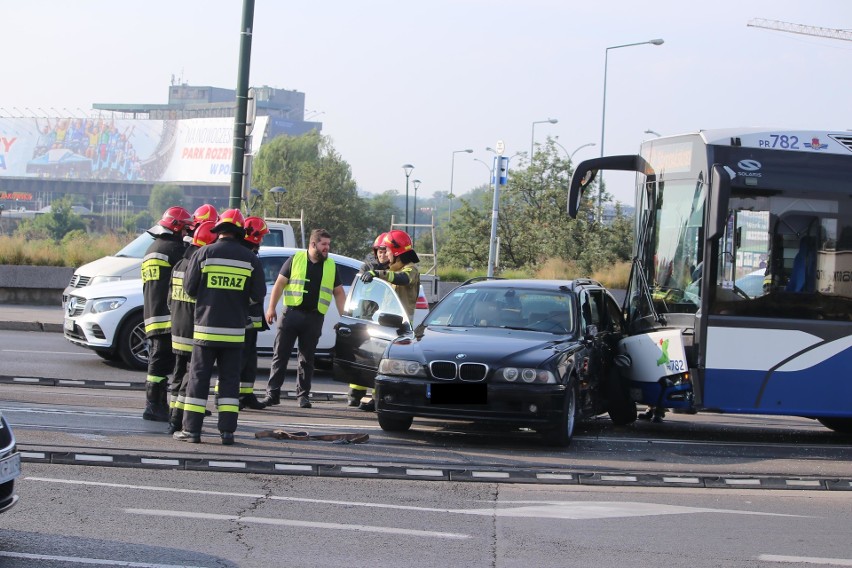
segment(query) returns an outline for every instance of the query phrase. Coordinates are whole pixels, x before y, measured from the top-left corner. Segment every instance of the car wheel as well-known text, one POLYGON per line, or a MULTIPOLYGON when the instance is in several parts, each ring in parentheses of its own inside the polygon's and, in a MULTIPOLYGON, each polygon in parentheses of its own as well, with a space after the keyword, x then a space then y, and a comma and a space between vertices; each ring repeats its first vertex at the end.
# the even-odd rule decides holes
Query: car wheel
POLYGON ((148 365, 149 343, 145 335, 143 317, 141 310, 127 318, 124 323, 119 334, 119 342, 117 351, 122 361, 129 367, 135 370, 146 370, 148 365))
POLYGON ((611 369, 607 383, 608 407, 608 413, 612 422, 616 425, 626 425, 634 423, 637 419, 637 411, 635 402, 630 399, 628 391, 624 384, 621 376, 617 369, 611 369))
POLYGON ((390 416, 384 413, 380 412, 377 415, 379 424, 383 431, 398 432, 407 431, 411 426, 413 422, 413 416, 404 416, 400 417, 396 416, 390 416))
POLYGON ((578 415, 578 396, 576 379, 575 381, 572 377, 566 390, 563 411, 559 418, 559 423, 555 428, 542 432, 542 439, 549 445, 563 447, 570 445, 573 435, 578 415))
POLYGON ((818 418, 819 422, 828 428, 836 432, 844 434, 852 434, 852 419, 846 418, 833 418, 828 417, 824 418, 818 418))

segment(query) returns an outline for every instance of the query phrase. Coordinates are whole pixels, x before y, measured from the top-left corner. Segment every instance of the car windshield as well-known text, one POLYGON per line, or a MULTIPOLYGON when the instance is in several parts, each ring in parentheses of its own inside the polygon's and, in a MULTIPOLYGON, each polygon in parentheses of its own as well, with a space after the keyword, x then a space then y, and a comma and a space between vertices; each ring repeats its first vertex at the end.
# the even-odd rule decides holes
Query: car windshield
POLYGON ((148 248, 155 238, 149 232, 144 232, 114 255, 118 257, 143 258, 148 248))
POLYGON ((570 293, 527 288, 462 286, 451 292, 429 313, 423 324, 431 326, 466 327, 492 327, 546 332, 562 334, 573 333, 575 318, 572 297, 570 293))

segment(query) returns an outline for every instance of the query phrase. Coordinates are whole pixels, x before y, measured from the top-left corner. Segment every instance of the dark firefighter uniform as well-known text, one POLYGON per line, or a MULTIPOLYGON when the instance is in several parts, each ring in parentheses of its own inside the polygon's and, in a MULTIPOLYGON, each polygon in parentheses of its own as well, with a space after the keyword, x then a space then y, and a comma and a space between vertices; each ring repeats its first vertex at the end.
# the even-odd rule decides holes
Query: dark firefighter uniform
POLYGON ((263 303, 266 291, 262 267, 257 256, 241 244, 242 226, 237 224, 238 231, 230 232, 231 223, 225 222, 224 227, 216 226, 223 233, 218 241, 199 250, 189 261, 183 283, 187 294, 196 299, 195 317, 189 382, 184 403, 183 431, 174 434, 177 439, 193 442, 199 442, 210 386, 210 381, 214 364, 218 365, 218 427, 224 444, 233 444, 233 433, 236 429, 239 409, 239 379, 249 302, 263 303))
POLYGON ((254 393, 254 386, 257 374, 258 361, 257 354, 257 339, 260 332, 270 329, 264 317, 264 308, 263 301, 259 302, 254 302, 249 305, 249 318, 247 322, 240 378, 239 392, 240 398, 240 408, 261 409, 265 407, 256 397, 254 393))
POLYGON ((189 296, 184 289, 183 284, 185 273, 189 260, 200 247, 193 244, 188 247, 183 258, 175 265, 172 271, 169 305, 171 310, 172 320, 172 348, 175 358, 174 372, 169 390, 170 422, 170 432, 174 433, 182 428, 183 409, 188 381, 188 367, 190 362, 193 345, 193 337, 195 306, 196 300, 189 296))
POLYGON ((171 276, 174 265, 178 263, 184 255, 185 247, 181 234, 163 230, 160 234, 154 234, 155 238, 143 258, 141 273, 143 282, 143 313, 145 333, 149 341, 149 358, 146 382, 146 407, 142 417, 148 420, 168 421, 167 391, 168 376, 174 369, 174 357, 172 351, 172 319, 168 304, 171 276))

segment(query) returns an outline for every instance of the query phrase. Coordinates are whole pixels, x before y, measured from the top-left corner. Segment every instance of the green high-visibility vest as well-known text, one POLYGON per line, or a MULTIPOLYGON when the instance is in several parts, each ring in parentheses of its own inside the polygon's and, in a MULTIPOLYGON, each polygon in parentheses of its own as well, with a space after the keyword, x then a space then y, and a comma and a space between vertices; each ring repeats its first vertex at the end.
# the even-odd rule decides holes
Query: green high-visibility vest
MULTIPOLYGON (((290 276, 283 292, 283 304, 288 307, 294 307, 300 305, 306 292, 305 288, 308 257, 306 250, 293 255, 291 266, 290 276)), ((333 296, 332 292, 334 285, 336 266, 332 259, 328 258, 323 262, 322 276, 317 307, 318 311, 323 315, 327 312, 333 296)))

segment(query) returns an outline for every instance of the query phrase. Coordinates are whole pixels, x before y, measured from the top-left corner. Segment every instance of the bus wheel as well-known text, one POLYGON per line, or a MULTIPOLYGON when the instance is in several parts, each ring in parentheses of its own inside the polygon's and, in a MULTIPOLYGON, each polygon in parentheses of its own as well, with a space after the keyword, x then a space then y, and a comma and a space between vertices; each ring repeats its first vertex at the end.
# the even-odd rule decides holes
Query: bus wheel
POLYGON ((828 428, 836 432, 846 434, 852 434, 852 419, 848 418, 818 418, 819 422, 828 428))

